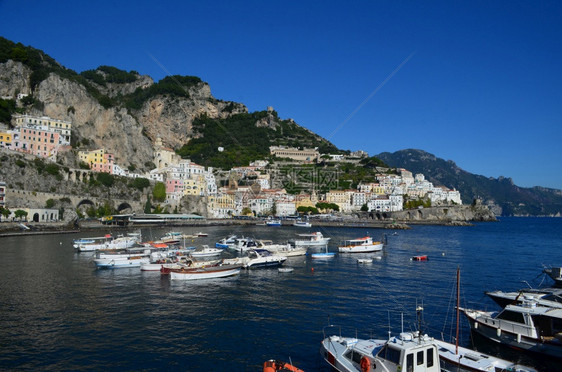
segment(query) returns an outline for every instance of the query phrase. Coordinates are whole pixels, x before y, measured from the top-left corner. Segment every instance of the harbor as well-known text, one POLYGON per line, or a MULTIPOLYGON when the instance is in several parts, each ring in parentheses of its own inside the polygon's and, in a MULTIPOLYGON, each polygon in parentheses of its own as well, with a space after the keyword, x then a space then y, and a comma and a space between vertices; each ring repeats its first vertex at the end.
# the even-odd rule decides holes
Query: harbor
MULTIPOLYGON (((451 295, 454 291, 457 266, 461 269, 461 307, 493 310, 501 308, 483 294, 485 290, 519 290, 523 280, 534 286, 553 284, 553 280, 540 275, 545 262, 556 264, 561 246, 560 219, 506 218, 497 223, 477 223, 469 227, 417 225, 408 230, 372 230, 350 227, 323 227, 309 231, 319 231, 330 240, 328 250, 336 255, 328 260, 315 260, 308 256, 288 257, 281 267, 293 269, 282 272, 274 268, 243 270, 235 275, 223 278, 198 280, 171 280, 158 272, 142 271, 137 267, 106 270, 95 269, 91 254, 74 252, 72 240, 102 235, 110 230, 94 229, 73 234, 46 235, 39 240, 33 236, 6 237, 2 239, 2 268, 0 276, 5 307, 0 310, 1 341, 0 364, 7 369, 71 369, 86 365, 93 369, 107 368, 155 370, 170 369, 193 370, 261 370, 264 362, 271 359, 289 361, 304 371, 329 371, 329 365, 323 360, 319 349, 324 327, 331 324, 342 325, 342 334, 362 338, 386 339, 389 331, 398 336, 402 328, 413 330, 417 323, 416 308, 423 304, 423 332, 437 339, 451 337, 451 295), (383 251, 365 254, 336 252, 341 242, 369 235, 376 239, 389 232, 383 251), (412 261, 411 256, 427 255, 428 261, 412 261), (357 261, 372 258, 368 266, 357 261), (508 246, 512 253, 504 254, 508 246)), ((283 243, 306 233, 302 227, 286 226, 229 225, 181 227, 176 230, 192 237, 187 245, 197 247, 212 246, 221 239, 232 234, 283 243)), ((460 346, 492 354, 545 371, 553 369, 542 358, 501 349, 483 342, 473 343, 468 322, 461 318, 459 338, 460 346)), ((144 240, 156 240, 171 229, 161 227, 141 228, 144 240)), ((236 255, 224 252, 223 259, 236 255)))

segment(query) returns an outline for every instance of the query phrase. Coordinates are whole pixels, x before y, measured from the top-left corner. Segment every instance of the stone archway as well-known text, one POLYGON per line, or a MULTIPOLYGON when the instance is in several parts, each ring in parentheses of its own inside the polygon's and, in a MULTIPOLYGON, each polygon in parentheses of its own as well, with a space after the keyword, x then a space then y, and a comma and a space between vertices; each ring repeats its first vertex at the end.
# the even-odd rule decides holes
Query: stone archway
POLYGON ((39 213, 34 213, 32 220, 34 222, 39 222, 39 213))
POLYGON ((124 202, 120 204, 117 209, 118 213, 120 213, 125 210, 129 209, 131 211, 133 210, 132 206, 128 203, 126 202, 124 202))

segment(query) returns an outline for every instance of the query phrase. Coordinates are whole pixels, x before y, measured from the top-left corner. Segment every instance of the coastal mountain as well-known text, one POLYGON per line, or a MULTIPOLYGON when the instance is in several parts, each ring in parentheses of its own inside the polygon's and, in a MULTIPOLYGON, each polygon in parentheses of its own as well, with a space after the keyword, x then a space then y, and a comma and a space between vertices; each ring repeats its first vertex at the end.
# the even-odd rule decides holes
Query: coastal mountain
POLYGON ((525 188, 514 185, 512 179, 503 177, 495 178, 472 174, 460 168, 452 160, 444 160, 422 150, 414 149, 407 149, 391 153, 385 152, 376 156, 392 167, 406 168, 414 174, 419 173, 424 174, 426 179, 437 185, 441 185, 459 190, 465 204, 470 203, 475 199, 481 199, 483 203, 489 205, 496 214, 505 216, 540 215, 547 216, 560 215, 562 211, 562 190, 539 187, 525 188))
MULTIPOLYGON (((0 37, 0 121, 9 124, 10 114, 20 113, 45 116, 69 121, 73 123, 71 143, 75 150, 88 150, 102 148, 115 156, 116 163, 133 170, 147 171, 154 167, 152 163, 156 138, 160 137, 164 145, 175 150, 183 148, 182 155, 192 157, 203 164, 227 167, 237 165, 247 165, 247 161, 269 156, 269 145, 285 144, 318 147, 328 150, 337 151, 336 147, 326 140, 302 127, 290 119, 282 121, 272 109, 250 114, 244 104, 216 99, 207 83, 194 76, 168 76, 155 83, 151 77, 132 71, 124 71, 107 65, 79 73, 64 67, 42 51, 0 37), (16 103, 17 94, 28 95, 16 103), (203 137, 208 144, 202 145, 203 137)), ((69 156, 57 160, 66 166, 75 167, 75 156, 69 156)))

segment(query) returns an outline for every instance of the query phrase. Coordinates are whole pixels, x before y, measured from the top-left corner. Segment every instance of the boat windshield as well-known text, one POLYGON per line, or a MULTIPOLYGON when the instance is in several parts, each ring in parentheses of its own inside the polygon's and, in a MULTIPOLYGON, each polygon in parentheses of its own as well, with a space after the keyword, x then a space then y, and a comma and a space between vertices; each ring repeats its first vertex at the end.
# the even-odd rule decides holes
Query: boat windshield
MULTIPOLYGON (((377 357, 385 359, 397 365, 399 364, 400 360, 400 354, 401 354, 400 350, 390 348, 388 344, 387 344, 378 352, 377 357)), ((374 349, 373 353, 376 351, 374 349)))

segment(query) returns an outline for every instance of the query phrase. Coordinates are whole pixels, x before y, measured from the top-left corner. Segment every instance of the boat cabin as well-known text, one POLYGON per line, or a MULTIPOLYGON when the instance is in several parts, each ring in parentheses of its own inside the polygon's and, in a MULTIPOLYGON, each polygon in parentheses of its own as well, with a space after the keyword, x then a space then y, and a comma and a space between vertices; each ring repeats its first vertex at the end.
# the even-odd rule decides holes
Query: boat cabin
POLYGON ((520 305, 508 305, 499 313, 494 318, 495 321, 500 320, 499 328, 503 330, 507 330, 506 323, 511 323, 510 331, 520 334, 524 336, 546 340, 550 340, 562 333, 562 309, 544 307, 542 306, 536 306, 536 303, 524 303, 520 305))
POLYGON ((375 370, 377 370, 379 363, 383 369, 394 370, 393 366, 398 366, 398 371, 411 372, 425 371, 428 372, 440 371, 439 357, 437 347, 426 334, 418 338, 410 333, 403 333, 398 337, 394 337, 388 342, 376 353, 375 370))

